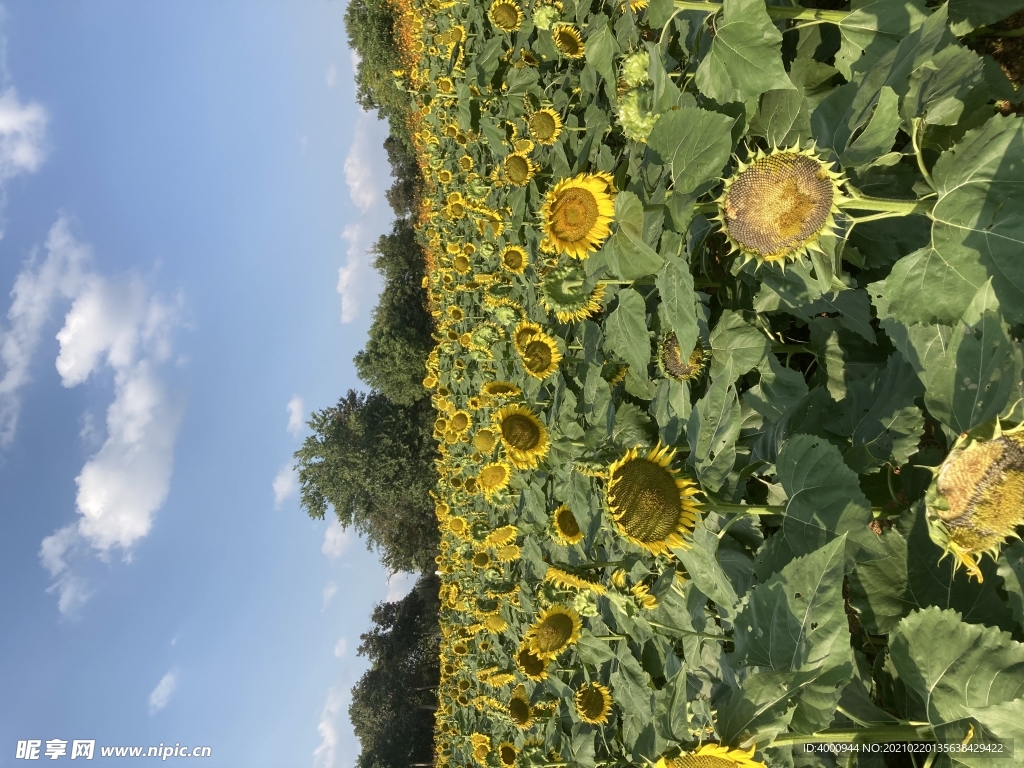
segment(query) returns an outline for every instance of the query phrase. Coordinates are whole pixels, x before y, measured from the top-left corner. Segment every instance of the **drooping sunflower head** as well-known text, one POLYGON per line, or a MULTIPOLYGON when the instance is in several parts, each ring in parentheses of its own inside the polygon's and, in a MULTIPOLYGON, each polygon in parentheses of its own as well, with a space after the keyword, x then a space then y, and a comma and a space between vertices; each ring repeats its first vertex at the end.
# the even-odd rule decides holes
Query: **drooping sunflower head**
POLYGON ((565 546, 570 546, 579 543, 584 537, 577 520, 572 511, 567 504, 561 504, 554 512, 552 516, 552 528, 554 539, 565 546))
POLYGON ((842 176, 831 170, 831 163, 819 158, 812 147, 803 151, 794 148, 765 154, 760 150, 750 163, 740 163, 735 174, 726 180, 724 190, 718 201, 719 213, 717 218, 732 247, 747 259, 763 262, 783 262, 788 259, 797 260, 809 250, 818 248, 819 238, 833 229, 841 192, 842 176))
POLYGON ((555 110, 546 107, 533 112, 528 119, 528 125, 530 134, 537 143, 543 145, 551 145, 557 140, 561 133, 563 125, 560 116, 555 110))
POLYGON ((504 32, 512 32, 518 29, 522 22, 522 13, 518 5, 510 0, 498 0, 489 7, 488 16, 492 23, 504 32))
POLYGON ((514 274, 522 274, 525 270, 529 261, 527 253, 524 248, 516 245, 509 245, 501 253, 499 259, 502 268, 514 274))
POLYGON ((670 467, 676 451, 666 446, 657 446, 645 456, 641 456, 638 448, 631 449, 623 458, 610 466, 607 490, 607 503, 616 527, 625 538, 654 555, 671 556, 670 548, 687 546, 683 536, 692 532, 696 524, 698 504, 691 498, 697 491, 697 485, 670 467))
POLYGON ((545 379, 557 370, 562 356, 555 339, 546 333, 540 332, 532 336, 521 345, 517 344, 516 347, 522 359, 523 365, 528 375, 541 380, 545 379))
POLYGON ((514 691, 507 707, 508 714, 513 723, 519 728, 523 730, 528 729, 532 722, 532 711, 524 688, 521 684, 514 691))
POLYGON ((547 194, 542 210, 545 231, 557 250, 574 258, 583 259, 592 251, 597 249, 610 234, 610 224, 614 215, 614 186, 608 173, 584 174, 558 182, 547 194))
POLYGON ((498 430, 509 461, 519 469, 530 469, 537 466, 546 455, 549 447, 547 430, 530 409, 517 405, 510 405, 502 408, 495 414, 493 421, 498 430))
POLYGON ((480 491, 484 493, 485 497, 490 498, 495 494, 508 486, 511 476, 511 471, 509 466, 502 462, 496 462, 485 465, 480 471, 476 478, 477 486, 480 491))
POLYGON ((481 387, 481 396, 490 399, 496 399, 500 400, 518 396, 521 392, 521 388, 510 382, 496 380, 487 382, 481 387))
POLYGON ((554 313, 559 322, 574 322, 585 319, 600 310, 605 291, 604 285, 599 285, 590 290, 584 290, 586 275, 582 269, 571 264, 551 271, 545 278, 541 288, 541 303, 547 311, 554 313))
POLYGON ((608 721, 613 701, 611 694, 608 688, 599 683, 591 682, 583 685, 575 693, 573 699, 577 713, 582 721, 591 724, 602 724, 608 721))
POLYGON ((767 768, 765 763, 753 759, 756 747, 752 747, 748 750, 734 750, 722 745, 708 743, 691 752, 684 753, 674 758, 661 758, 654 764, 654 768, 767 768))
POLYGON ((566 606, 555 604, 544 610, 540 616, 524 636, 524 641, 535 655, 543 659, 553 659, 578 640, 582 626, 581 618, 575 610, 566 606))
POLYGON ((692 351, 684 360, 675 332, 670 332, 664 337, 659 345, 659 368, 665 376, 681 381, 691 381, 700 377, 705 369, 709 355, 705 350, 699 336, 692 351))
POLYGON ((1005 432, 997 422, 980 427, 959 439, 936 473, 925 497, 932 537, 955 559, 956 566, 963 565, 970 576, 983 581, 978 561, 985 552, 997 557, 1002 543, 1008 537, 1016 535, 1016 527, 1024 523, 1024 424, 1005 432))
POLYGON ((515 765, 518 755, 518 749, 510 742, 504 742, 499 745, 498 754, 500 763, 504 766, 510 767, 515 765))
POLYGON ((547 667, 548 662, 532 652, 528 646, 524 645, 520 649, 515 657, 517 665, 524 675, 528 678, 535 681, 543 681, 548 675, 547 667))
POLYGON ((552 34, 554 45, 563 56, 570 59, 579 59, 583 57, 584 53, 584 46, 582 38, 579 31, 574 25, 568 24, 557 24, 552 29, 552 34))
POLYGON ((508 155, 503 164, 504 176, 513 186, 524 186, 532 179, 536 172, 537 166, 527 155, 516 152, 508 155))

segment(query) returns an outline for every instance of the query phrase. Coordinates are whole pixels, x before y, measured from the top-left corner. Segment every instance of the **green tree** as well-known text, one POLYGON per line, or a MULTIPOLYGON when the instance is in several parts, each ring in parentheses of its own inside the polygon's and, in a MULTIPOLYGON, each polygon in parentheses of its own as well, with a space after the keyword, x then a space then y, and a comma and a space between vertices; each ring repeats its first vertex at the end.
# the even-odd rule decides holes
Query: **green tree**
POLYGON ((436 444, 432 437, 431 404, 425 399, 409 405, 399 405, 378 392, 363 393, 351 390, 335 405, 312 414, 309 424, 313 432, 295 454, 301 490, 300 503, 311 517, 323 519, 330 505, 344 527, 354 526, 380 554, 383 564, 394 571, 432 569, 440 537, 429 491, 433 484, 436 444))

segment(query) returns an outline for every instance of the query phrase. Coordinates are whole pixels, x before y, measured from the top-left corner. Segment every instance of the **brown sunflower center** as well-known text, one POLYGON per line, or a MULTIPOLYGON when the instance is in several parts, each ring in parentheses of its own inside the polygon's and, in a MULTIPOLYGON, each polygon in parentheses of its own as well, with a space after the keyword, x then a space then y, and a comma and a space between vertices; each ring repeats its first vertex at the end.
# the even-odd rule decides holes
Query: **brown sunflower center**
POLYGON ((554 41, 557 47, 567 56, 577 56, 580 52, 580 42, 572 32, 571 30, 563 28, 555 31, 554 36, 554 41))
POLYGON ((451 81, 445 78, 441 78, 437 83, 437 88, 439 92, 445 93, 449 93, 452 89, 453 85, 451 81))
POLYGON ((487 552, 480 552, 475 554, 472 560, 474 565, 481 568, 485 567, 489 564, 490 558, 487 552))
POLYGON ((552 360, 552 350, 548 343, 542 340, 535 339, 528 342, 523 350, 523 356, 526 368, 532 372, 536 373, 540 373, 548 369, 552 360))
POLYGON ((550 139, 554 136, 557 126, 554 117, 549 113, 542 111, 537 111, 529 118, 529 128, 532 135, 539 141, 546 141, 550 139))
POLYGON ((469 425, 469 418, 465 413, 457 412, 452 418, 449 425, 449 428, 461 431, 466 429, 469 425))
POLYGON ((835 188, 828 173, 816 159, 794 152, 782 152, 758 159, 739 174, 727 191, 723 206, 729 235, 746 250, 768 257, 794 250, 818 234, 825 226, 834 202, 835 188))
POLYGON ((616 469, 611 479, 609 498, 619 525, 633 538, 642 542, 662 541, 676 530, 683 512, 678 488, 673 475, 667 468, 647 459, 636 457, 616 469))
POLYGON ((574 624, 571 617, 560 613, 555 613, 545 618, 538 627, 536 633, 536 648, 543 653, 554 653, 567 646, 573 634, 574 624))
POLYGON ((699 340, 686 361, 682 359, 677 338, 673 332, 664 341, 662 345, 662 362, 666 372, 672 377, 678 380, 690 380, 696 378, 704 367, 704 353, 699 340))
POLYGON ((533 420, 526 416, 519 414, 511 414, 502 421, 501 428, 503 438, 512 447, 520 451, 528 451, 537 446, 541 439, 541 430, 533 420))
POLYGON ((544 660, 534 654, 527 648, 523 648, 518 652, 517 659, 519 665, 525 672, 529 676, 535 677, 540 675, 544 671, 546 664, 544 660))
POLYGON ((550 227, 554 235, 561 240, 574 243, 585 239, 597 222, 599 213, 598 201, 592 192, 587 189, 579 187, 571 187, 563 191, 558 197, 551 209, 550 227))
POLYGON ((737 763, 733 760, 712 755, 692 755, 683 755, 668 763, 673 768, 735 768, 737 763))
POLYGON ((525 183, 530 177, 530 169, 528 160, 523 156, 516 154, 512 154, 507 157, 505 163, 505 171, 507 176, 513 183, 520 184, 525 183))
POLYGON ((458 255, 453 261, 453 265, 456 271, 463 273, 469 270, 470 264, 469 258, 463 255, 458 255))
POLYGON ((500 2, 491 7, 491 18, 498 27, 506 31, 514 30, 518 26, 519 20, 519 14, 518 9, 514 4, 505 2, 500 2))
POLYGON ((504 765, 511 766, 515 764, 517 755, 515 747, 509 744, 503 744, 500 748, 500 757, 501 761, 504 765))
POLYGON ((568 507, 564 507, 558 510, 555 520, 559 530, 565 538, 572 538, 580 535, 580 529, 577 521, 572 511, 568 507))
POLYGON ((587 686, 580 689, 577 694, 576 702, 581 713, 587 717, 593 719, 602 715, 606 704, 606 700, 604 692, 600 689, 594 686, 587 686))
POLYGON ((511 699, 508 708, 510 718, 518 725, 522 726, 529 722, 531 714, 529 704, 526 700, 516 697, 511 699))
POLYGON ((523 268, 524 264, 524 255, 519 249, 510 249, 503 254, 502 259, 505 266, 512 271, 516 271, 523 268))

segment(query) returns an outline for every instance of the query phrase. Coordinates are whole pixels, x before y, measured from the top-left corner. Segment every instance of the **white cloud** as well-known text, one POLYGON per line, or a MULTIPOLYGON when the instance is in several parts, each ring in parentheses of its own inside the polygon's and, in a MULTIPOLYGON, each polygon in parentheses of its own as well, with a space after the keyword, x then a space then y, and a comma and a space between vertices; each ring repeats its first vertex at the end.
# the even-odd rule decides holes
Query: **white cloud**
POLYGON ((397 572, 388 577, 387 582, 388 592, 385 598, 385 602, 393 602, 403 599, 412 589, 416 580, 416 574, 408 572, 397 572))
POLYGON ((383 196, 379 181, 390 178, 386 155, 382 149, 383 141, 386 137, 386 129, 383 123, 370 113, 362 111, 357 119, 352 142, 344 164, 345 177, 351 200, 359 209, 365 212, 383 196))
POLYGON ((35 350, 40 340, 42 328, 51 316, 55 302, 59 299, 71 299, 78 294, 86 277, 84 270, 92 257, 89 248, 75 240, 69 229, 69 221, 62 215, 50 229, 45 245, 47 257, 38 265, 36 253, 26 262, 16 279, 11 293, 12 302, 7 314, 10 328, 0 336, 0 360, 4 367, 4 375, 0 382, 0 447, 9 447, 15 436, 20 409, 19 389, 30 382, 29 367, 35 350))
POLYGON ((326 702, 321 714, 317 729, 321 737, 321 744, 313 751, 314 764, 315 768, 334 768, 338 742, 338 730, 337 723, 344 701, 344 692, 338 685, 329 689, 326 702))
POLYGON ((322 547, 322 552, 330 559, 337 559, 348 549, 351 543, 351 536, 341 525, 337 520, 330 522, 325 531, 324 539, 322 547))
POLYGON ((91 595, 87 588, 85 581, 68 570, 67 553, 81 541, 76 525, 72 523, 56 531, 51 535, 43 539, 39 553, 41 563, 56 581, 45 591, 58 594, 58 609, 63 616, 72 615, 76 609, 85 603, 91 595))
POLYGON ((350 48, 350 64, 352 69, 353 75, 358 71, 359 64, 361 63, 361 57, 356 50, 350 48))
POLYGON ((291 464, 289 462, 279 470, 273 481, 273 488, 275 503, 275 509, 280 508, 283 502, 297 492, 297 481, 296 474, 291 464))
POLYGON ((338 592, 338 586, 333 582, 328 582, 324 587, 322 596, 323 598, 322 611, 325 611, 328 606, 338 592))
POLYGON ((325 73, 325 80, 327 88, 333 89, 336 84, 337 78, 337 69, 335 64, 331 63, 325 73))
POLYGON ((334 649, 334 655, 338 658, 342 658, 345 654, 347 650, 347 640, 345 636, 341 636, 337 642, 334 649))
POLYGON ((287 404, 286 408, 288 415, 287 431, 295 437, 302 431, 304 425, 305 407, 303 397, 296 395, 291 398, 287 404))
POLYGON ((44 144, 47 115, 43 107, 37 103, 24 104, 20 102, 15 87, 8 87, 0 97, 0 179, 5 180, 25 172, 33 172, 37 170, 45 158, 44 144))
POLYGON ((149 712, 151 716, 155 714, 167 706, 177 686, 177 672, 174 670, 169 670, 161 679, 151 693, 148 700, 149 706, 149 712))
POLYGON ((360 307, 360 295, 362 291, 358 279, 360 273, 366 271, 363 267, 364 255, 367 243, 362 235, 363 228, 357 223, 346 226, 341 238, 348 242, 347 257, 346 265, 338 269, 337 291, 342 298, 341 323, 351 323, 358 315, 360 307))

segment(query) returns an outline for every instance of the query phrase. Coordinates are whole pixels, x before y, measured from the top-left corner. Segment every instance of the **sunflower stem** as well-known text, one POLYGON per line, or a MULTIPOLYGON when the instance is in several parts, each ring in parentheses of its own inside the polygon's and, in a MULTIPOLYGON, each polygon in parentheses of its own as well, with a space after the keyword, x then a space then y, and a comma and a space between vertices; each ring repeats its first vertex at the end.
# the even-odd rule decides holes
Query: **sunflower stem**
POLYGON ((929 723, 916 723, 912 721, 903 724, 851 729, 829 729, 809 734, 785 734, 775 737, 771 746, 780 746, 804 743, 824 743, 828 742, 849 743, 866 743, 892 741, 912 741, 935 742, 936 738, 929 723))
MULTIPOLYGON (((833 11, 801 8, 795 7, 781 7, 768 5, 765 9, 773 19, 792 19, 841 24, 851 13, 844 11, 833 11)), ((710 13, 719 13, 722 9, 722 4, 717 2, 705 2, 701 0, 675 0, 674 5, 676 9, 687 11, 700 11, 710 13)))
POLYGON ((932 177, 925 164, 919 140, 920 129, 924 125, 924 121, 918 117, 913 120, 911 134, 912 144, 915 154, 918 166, 925 180, 932 189, 936 191, 936 187, 932 177))
POLYGON ((732 637, 725 635, 717 635, 688 630, 648 620, 648 624, 651 626, 690 636, 694 636, 704 639, 723 641, 731 641, 732 637))
MULTIPOLYGON (((893 216, 903 216, 921 213, 929 214, 934 206, 934 201, 928 200, 902 200, 858 195, 854 197, 839 199, 836 204, 840 209, 845 210, 851 209, 865 211, 873 211, 893 216)), ((854 221, 864 221, 871 217, 854 218, 854 221)))
POLYGON ((625 639, 628 636, 622 635, 613 634, 611 635, 592 635, 593 639, 609 642, 625 639))
POLYGON ((794 344, 782 343, 780 344, 773 344, 771 351, 774 353, 781 353, 792 354, 804 352, 813 353, 814 351, 808 344, 794 344))

